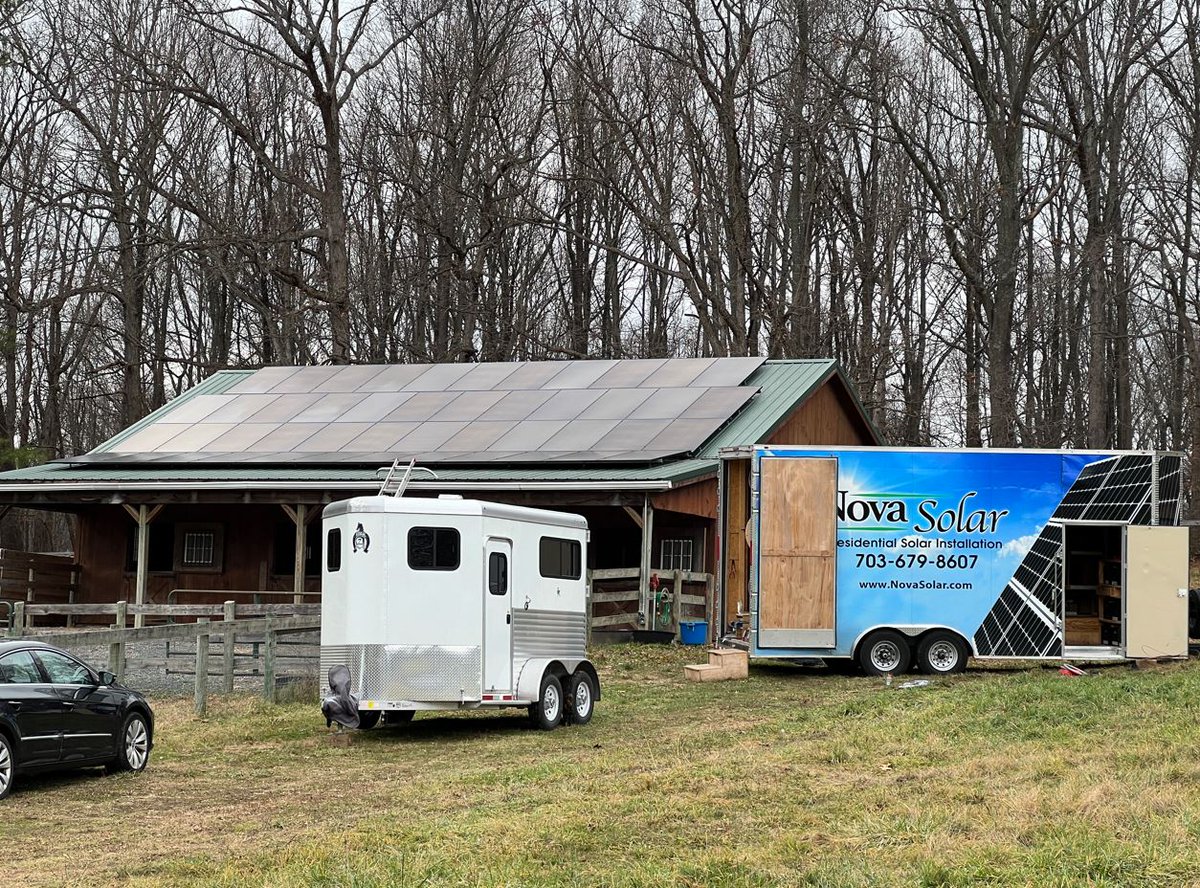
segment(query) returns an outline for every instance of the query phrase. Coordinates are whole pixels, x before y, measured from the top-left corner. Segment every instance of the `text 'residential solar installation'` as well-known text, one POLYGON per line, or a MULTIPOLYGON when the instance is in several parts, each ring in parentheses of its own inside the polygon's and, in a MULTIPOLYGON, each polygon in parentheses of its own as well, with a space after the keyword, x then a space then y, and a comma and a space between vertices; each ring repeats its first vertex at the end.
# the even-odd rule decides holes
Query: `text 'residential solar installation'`
POLYGON ((321 463, 366 463, 412 457, 423 461, 465 463, 516 462, 648 462, 695 451, 746 404, 758 389, 742 384, 764 362, 760 357, 421 365, 270 367, 252 373, 222 393, 188 396, 104 449, 76 459, 85 462, 159 463, 298 462, 321 463))

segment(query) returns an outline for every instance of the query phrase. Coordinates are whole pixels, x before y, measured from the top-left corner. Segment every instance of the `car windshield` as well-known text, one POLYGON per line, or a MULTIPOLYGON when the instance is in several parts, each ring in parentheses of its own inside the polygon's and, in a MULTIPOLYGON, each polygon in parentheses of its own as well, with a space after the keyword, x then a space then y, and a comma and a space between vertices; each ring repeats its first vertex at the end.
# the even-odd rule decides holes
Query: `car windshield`
POLYGON ((31 654, 27 651, 19 651, 0 658, 0 683, 27 684, 40 683, 43 679, 31 654))
POLYGON ((55 684, 91 684, 91 673, 87 668, 77 661, 65 655, 51 651, 38 651, 38 657, 50 678, 51 682, 55 684))

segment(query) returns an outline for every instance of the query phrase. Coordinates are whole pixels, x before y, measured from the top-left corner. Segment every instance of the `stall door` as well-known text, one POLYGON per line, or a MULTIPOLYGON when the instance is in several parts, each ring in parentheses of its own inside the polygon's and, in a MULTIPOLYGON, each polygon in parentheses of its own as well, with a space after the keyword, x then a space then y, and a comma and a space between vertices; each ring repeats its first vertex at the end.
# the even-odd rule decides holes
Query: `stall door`
POLYGON ((1188 529, 1184 527, 1164 526, 1131 526, 1126 527, 1125 611, 1126 615, 1126 656, 1130 658, 1179 657, 1187 655, 1188 598, 1188 529))
POLYGON ((758 534, 759 597, 758 606, 758 644, 760 648, 833 648, 835 644, 836 525, 837 459, 765 457, 760 460, 760 508, 758 534))
POLYGON ((485 574, 486 580, 484 614, 484 665, 483 686, 485 690, 511 691, 512 687, 511 607, 512 593, 510 587, 512 546, 510 541, 490 537, 485 548, 485 574))

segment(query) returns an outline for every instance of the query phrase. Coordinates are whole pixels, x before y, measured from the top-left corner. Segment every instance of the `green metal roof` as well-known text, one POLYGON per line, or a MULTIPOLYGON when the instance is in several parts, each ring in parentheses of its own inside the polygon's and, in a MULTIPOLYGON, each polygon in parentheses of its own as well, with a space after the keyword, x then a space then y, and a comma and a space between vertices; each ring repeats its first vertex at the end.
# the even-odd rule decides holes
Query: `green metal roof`
MULTIPOLYGON (((564 485, 579 484, 620 486, 660 482, 667 486, 683 483, 715 473, 718 453, 722 448, 762 443, 811 394, 840 371, 832 360, 781 360, 764 362, 743 384, 759 388, 758 393, 692 456, 650 465, 521 465, 457 466, 430 462, 438 480, 434 481, 423 472, 413 477, 414 486, 494 483, 564 485)), ((248 465, 210 466, 180 465, 47 464, 0 473, 0 491, 17 489, 87 487, 166 487, 180 485, 235 487, 239 483, 279 487, 325 485, 336 489, 340 484, 362 489, 380 481, 379 466, 248 465)), ((93 453, 105 453, 145 426, 160 419, 198 395, 223 393, 254 371, 220 371, 94 449, 93 453)), ((878 441, 883 441, 855 398, 854 402, 864 423, 878 441)), ((845 390, 854 398, 850 385, 845 390)))

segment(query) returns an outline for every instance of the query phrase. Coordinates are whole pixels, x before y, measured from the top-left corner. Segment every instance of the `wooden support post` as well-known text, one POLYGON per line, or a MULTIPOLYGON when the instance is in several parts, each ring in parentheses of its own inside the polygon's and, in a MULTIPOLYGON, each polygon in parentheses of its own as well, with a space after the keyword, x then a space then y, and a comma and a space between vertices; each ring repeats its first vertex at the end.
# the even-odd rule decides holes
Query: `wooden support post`
POLYGON ((649 579, 651 571, 653 528, 653 508, 648 495, 644 497, 641 526, 642 534, 641 559, 639 569, 639 596, 640 610, 644 617, 644 629, 654 629, 655 620, 653 595, 650 590, 649 579))
POLYGON ((715 604, 714 599, 714 575, 710 573, 705 575, 705 622, 708 629, 708 639, 710 646, 715 646, 719 641, 719 633, 717 633, 714 623, 715 604))
MULTIPOLYGON (((195 677, 194 708, 195 714, 202 717, 206 714, 209 641, 210 636, 207 634, 197 635, 196 642, 195 677)), ((197 622, 204 623, 210 622, 208 617, 200 617, 197 622)))
MULTIPOLYGON (((31 565, 28 570, 27 579, 27 585, 26 602, 33 604, 35 599, 35 593, 34 589, 35 583, 35 568, 31 565)), ((28 624, 32 629, 33 621, 33 616, 31 613, 28 618, 28 624)))
POLYGON ((673 602, 672 604, 673 612, 674 633, 677 641, 680 636, 681 609, 682 603, 681 599, 682 595, 682 571, 678 569, 674 570, 673 585, 673 602))
POLYGON ((265 631, 264 658, 264 697, 267 702, 274 704, 276 700, 276 681, 275 677, 277 636, 268 619, 268 624, 265 631))
POLYGON ((310 517, 307 512, 307 506, 302 504, 292 507, 285 504, 280 505, 293 522, 295 527, 294 547, 293 584, 294 604, 301 604, 304 591, 305 552, 307 534, 307 527, 310 517))
MULTIPOLYGON (((125 643, 120 640, 109 645, 109 669, 119 680, 123 680, 125 669, 125 643)), ((116 613, 114 623, 114 629, 127 629, 127 602, 123 600, 116 603, 116 613)))
MULTIPOLYGON (((74 604, 76 595, 78 572, 73 568, 69 575, 68 598, 68 604, 74 604)), ((74 615, 68 614, 66 618, 66 628, 74 628, 74 615)))
POLYGON ((13 602, 12 621, 9 633, 11 636, 20 637, 24 634, 25 624, 25 603, 20 601, 13 602))
POLYGON ((236 605, 234 601, 225 601, 223 618, 226 624, 223 639, 223 662, 224 692, 228 694, 232 693, 234 685, 235 651, 235 634, 232 625, 236 617, 236 605))
MULTIPOLYGON (((135 590, 135 604, 143 605, 147 602, 149 525, 162 509, 161 504, 151 509, 143 503, 135 510, 127 504, 123 507, 138 524, 136 585, 135 590)), ((134 619, 134 628, 142 628, 144 623, 144 614, 136 613, 134 619)))

